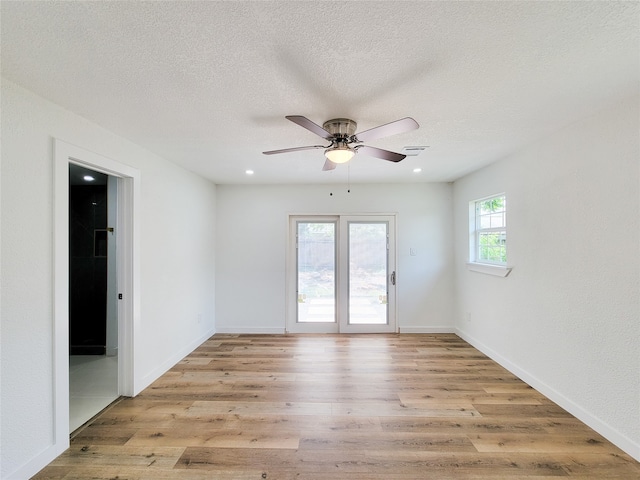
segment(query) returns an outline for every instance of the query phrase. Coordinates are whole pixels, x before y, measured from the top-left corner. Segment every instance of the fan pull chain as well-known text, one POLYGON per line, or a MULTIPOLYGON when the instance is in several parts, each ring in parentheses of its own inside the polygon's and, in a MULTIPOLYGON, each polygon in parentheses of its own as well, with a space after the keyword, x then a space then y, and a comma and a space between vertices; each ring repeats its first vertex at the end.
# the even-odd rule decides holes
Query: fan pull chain
MULTIPOLYGON (((347 193, 350 193, 350 166, 351 165, 347 164, 347 193)), ((331 192, 330 191, 329 196, 333 196, 333 192, 331 192)))

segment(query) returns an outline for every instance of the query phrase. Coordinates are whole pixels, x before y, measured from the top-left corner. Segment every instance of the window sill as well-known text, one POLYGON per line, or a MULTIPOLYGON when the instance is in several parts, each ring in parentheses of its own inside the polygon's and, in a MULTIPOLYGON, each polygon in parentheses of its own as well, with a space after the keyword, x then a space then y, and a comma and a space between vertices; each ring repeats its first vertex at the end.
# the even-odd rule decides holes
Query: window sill
POLYGON ((506 277, 511 273, 512 267, 472 262, 468 262, 467 265, 468 270, 480 273, 496 276, 502 277, 506 277))

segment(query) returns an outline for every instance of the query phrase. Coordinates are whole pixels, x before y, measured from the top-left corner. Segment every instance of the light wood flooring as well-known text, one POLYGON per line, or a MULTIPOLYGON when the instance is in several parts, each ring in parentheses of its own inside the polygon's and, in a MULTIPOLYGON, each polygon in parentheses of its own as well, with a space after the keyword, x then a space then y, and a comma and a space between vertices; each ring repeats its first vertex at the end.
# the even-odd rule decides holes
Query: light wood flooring
POLYGON ((640 479, 640 464, 572 416, 455 335, 297 335, 293 336, 215 335, 134 399, 124 399, 104 412, 72 439, 71 448, 38 474, 37 479, 81 479, 156 480, 167 479, 312 480, 519 479, 538 480, 565 477, 587 479, 640 479))

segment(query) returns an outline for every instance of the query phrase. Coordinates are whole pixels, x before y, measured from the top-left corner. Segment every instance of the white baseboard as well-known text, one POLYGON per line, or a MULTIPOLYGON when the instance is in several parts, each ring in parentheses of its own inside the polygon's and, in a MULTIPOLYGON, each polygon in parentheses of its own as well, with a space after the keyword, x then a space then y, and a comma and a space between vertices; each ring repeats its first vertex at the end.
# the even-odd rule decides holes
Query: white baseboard
POLYGON ((631 456, 640 462, 640 444, 627 437, 565 396, 548 385, 473 337, 458 328, 455 333, 467 342, 531 386, 594 430, 631 456))
POLYGON ((135 382, 134 396, 138 394, 174 366, 185 357, 216 333, 216 329, 212 329, 180 350, 153 370, 142 377, 139 382, 135 382))
MULTIPOLYGON (((253 327, 241 328, 229 328, 224 327, 220 328, 217 328, 217 333, 224 334, 271 334, 278 335, 286 333, 284 328, 257 328, 253 327)), ((456 333, 456 328, 449 326, 425 326, 421 327, 399 327, 399 333, 411 334, 426 333, 426 334, 443 333, 456 333)))
POLYGON ((217 327, 217 333, 224 334, 267 334, 278 335, 285 334, 285 328, 269 327, 240 327, 242 328, 234 327, 217 327))
POLYGON ((401 326, 399 329, 399 333, 414 334, 418 334, 422 333, 426 334, 449 333, 456 333, 456 328, 452 326, 425 326, 413 327, 415 326, 408 327, 401 326))

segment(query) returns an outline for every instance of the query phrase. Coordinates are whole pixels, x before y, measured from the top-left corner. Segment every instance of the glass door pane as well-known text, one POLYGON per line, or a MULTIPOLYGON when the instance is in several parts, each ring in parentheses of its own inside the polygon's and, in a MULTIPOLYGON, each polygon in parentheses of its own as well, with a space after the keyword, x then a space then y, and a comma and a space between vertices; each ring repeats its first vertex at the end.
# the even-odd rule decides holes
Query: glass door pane
POLYGON ((348 325, 388 325, 388 222, 361 222, 348 222, 348 325))
POLYGON ((297 323, 336 323, 336 222, 297 221, 297 228, 297 323))

